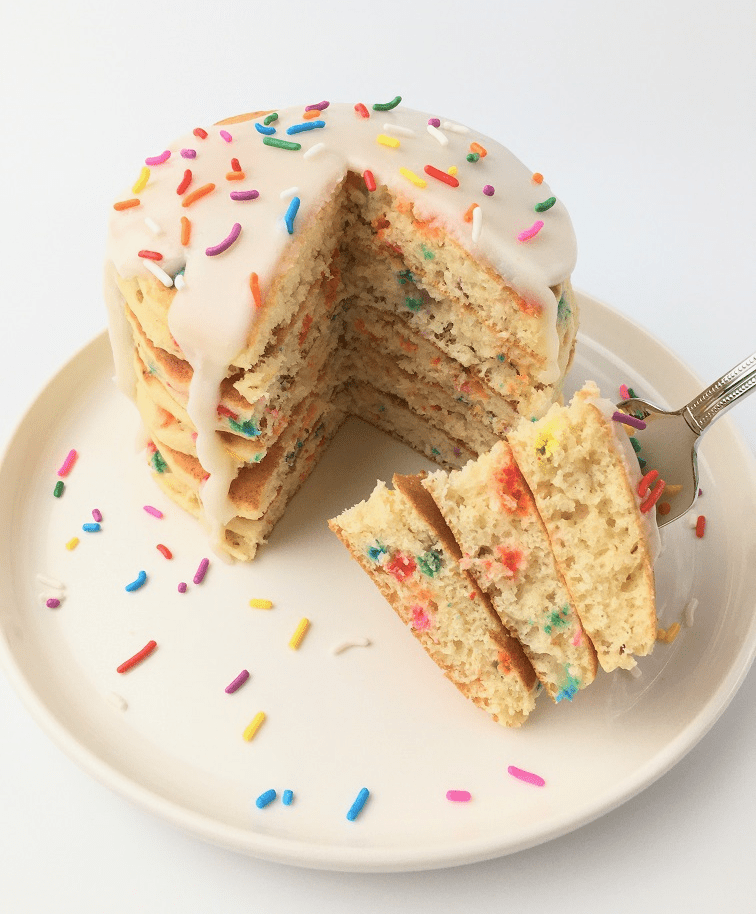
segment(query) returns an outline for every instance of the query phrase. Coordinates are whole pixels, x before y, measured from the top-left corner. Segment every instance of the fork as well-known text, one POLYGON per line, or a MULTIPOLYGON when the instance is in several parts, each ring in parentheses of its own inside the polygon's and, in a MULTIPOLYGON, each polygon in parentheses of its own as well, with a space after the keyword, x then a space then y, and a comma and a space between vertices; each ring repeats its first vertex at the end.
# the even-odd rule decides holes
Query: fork
POLYGON ((676 411, 666 411, 638 397, 632 397, 617 404, 617 410, 639 423, 633 433, 640 445, 640 453, 649 468, 658 472, 658 478, 674 488, 674 495, 664 498, 671 508, 666 514, 657 512, 658 525, 663 526, 685 514, 695 504, 699 491, 699 478, 697 449, 703 434, 710 425, 743 398, 756 390, 756 353, 753 353, 717 380, 686 405, 676 411))

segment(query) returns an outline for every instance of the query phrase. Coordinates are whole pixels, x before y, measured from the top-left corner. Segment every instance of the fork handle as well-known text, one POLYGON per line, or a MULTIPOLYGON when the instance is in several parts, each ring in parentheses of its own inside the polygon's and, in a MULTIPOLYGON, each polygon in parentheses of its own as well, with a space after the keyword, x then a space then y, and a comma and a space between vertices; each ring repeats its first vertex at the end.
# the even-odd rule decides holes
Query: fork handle
POLYGON ((753 353, 729 371, 707 388, 686 406, 682 410, 683 416, 693 431, 700 435, 716 418, 722 415, 744 397, 756 390, 756 353, 753 353))

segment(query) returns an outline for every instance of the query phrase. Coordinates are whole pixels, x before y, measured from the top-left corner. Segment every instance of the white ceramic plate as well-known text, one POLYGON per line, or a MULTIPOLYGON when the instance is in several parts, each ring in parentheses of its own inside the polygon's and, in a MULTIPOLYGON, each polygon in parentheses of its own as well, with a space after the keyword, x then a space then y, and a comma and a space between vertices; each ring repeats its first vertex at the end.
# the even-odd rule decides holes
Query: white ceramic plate
MULTIPOLYGON (((698 540, 684 519, 666 529, 666 547, 657 567, 660 625, 683 621, 690 599, 698 599, 693 625, 640 662, 641 676, 603 674, 571 704, 552 705, 545 696, 522 730, 506 731, 461 697, 432 664, 325 525, 326 519, 368 495, 377 479, 427 466, 423 459, 356 420, 345 426, 254 564, 229 566, 213 558, 204 583, 191 580, 207 549, 203 533, 156 489, 136 448, 138 425, 135 410, 114 388, 108 341, 104 333, 79 353, 49 384, 25 417, 8 448, 0 473, 0 657, 13 682, 38 722, 66 752, 109 787, 202 838, 255 856, 311 867, 363 871, 394 871, 449 866, 511 853, 568 832, 619 805, 667 771, 703 736, 729 702, 750 666, 756 644, 756 571, 753 517, 756 512, 756 476, 753 460, 726 419, 708 433, 700 453, 706 536, 698 540), (60 499, 52 497, 58 469, 72 447, 80 453, 60 499), (122 676, 115 668, 154 638, 159 647, 144 663, 122 676), (57 610, 44 606, 53 591, 37 582, 39 573, 65 584, 65 599, 57 610), (538 788, 509 776, 510 764, 538 774, 547 782, 538 788), (312 624, 298 652, 287 645, 301 617, 312 624), (371 796, 355 822, 345 816, 363 786, 371 796), (241 734, 259 710, 268 716, 250 743, 241 734), (230 696, 224 690, 243 668, 252 674, 246 685, 230 696), (100 533, 82 532, 95 507, 104 514, 100 533), (280 797, 265 809, 256 808, 255 798, 272 787, 280 797), (456 804, 445 799, 447 790, 469 790, 473 800, 456 804), (144 569, 149 577, 145 586, 131 594, 124 589, 144 569), (372 642, 334 654, 334 646, 362 637, 372 642), (250 609, 253 596, 272 599, 272 610, 250 609), (165 512, 160 521, 142 510, 147 503, 165 512), (160 542, 174 551, 169 562, 155 548, 160 542), (291 806, 280 801, 287 788, 295 794, 291 806), (72 552, 64 545, 75 535, 81 542, 72 552)), ((624 317, 582 295, 582 333, 567 393, 591 377, 612 397, 623 382, 660 403, 678 407, 700 389, 698 381, 671 353, 624 317)))

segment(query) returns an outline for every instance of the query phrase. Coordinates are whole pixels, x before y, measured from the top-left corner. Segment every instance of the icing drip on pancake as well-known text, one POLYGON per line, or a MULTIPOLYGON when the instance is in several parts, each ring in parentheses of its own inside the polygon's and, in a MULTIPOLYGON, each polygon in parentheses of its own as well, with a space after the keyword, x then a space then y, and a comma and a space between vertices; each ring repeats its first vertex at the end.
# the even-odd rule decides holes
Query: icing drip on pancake
MULTIPOLYGON (((416 216, 439 226, 477 259, 490 265, 529 305, 541 310, 545 364, 537 379, 548 384, 558 378, 557 300, 551 290, 569 277, 575 264, 576 244, 568 214, 558 198, 551 204, 552 192, 502 145, 473 131, 400 106, 367 112, 363 106, 322 103, 315 112, 298 107, 277 111, 277 117, 241 116, 207 129, 198 128, 147 159, 135 184, 116 202, 110 224, 107 267, 125 278, 151 273, 176 290, 168 316, 169 329, 193 370, 188 411, 197 431, 197 455, 208 476, 201 492, 205 516, 216 536, 234 513, 227 492, 237 470, 215 434, 220 383, 247 341, 256 314, 249 275, 256 272, 263 300, 272 282, 296 256, 290 241, 300 225, 314 218, 349 171, 369 176, 399 198, 411 201, 416 216), (450 166, 458 168, 451 183, 434 177, 434 171, 448 175, 450 166), (519 241, 538 220, 543 226, 519 241), (548 200, 547 211, 536 209, 548 200), (465 212, 478 213, 468 221, 465 212)), ((129 392, 123 309, 113 283, 106 282, 118 381, 129 392)))

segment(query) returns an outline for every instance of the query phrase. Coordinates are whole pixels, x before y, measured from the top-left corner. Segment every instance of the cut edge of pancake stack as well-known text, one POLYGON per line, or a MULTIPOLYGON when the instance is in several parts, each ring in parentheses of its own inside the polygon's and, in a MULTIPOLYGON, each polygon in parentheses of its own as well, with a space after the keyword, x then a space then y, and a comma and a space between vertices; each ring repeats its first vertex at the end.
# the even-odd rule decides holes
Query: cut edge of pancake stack
POLYGON ((347 415, 356 415, 407 443, 444 468, 458 467, 491 447, 521 415, 540 416, 558 397, 573 354, 578 315, 568 276, 574 262, 574 237, 564 208, 506 149, 457 125, 440 126, 445 145, 428 134, 429 117, 400 108, 363 117, 352 105, 319 109, 320 127, 287 136, 292 127, 315 122, 299 109, 245 115, 184 137, 146 166, 131 199, 117 204, 111 221, 106 286, 116 367, 121 386, 135 398, 150 441, 147 459, 162 490, 208 526, 215 546, 239 559, 251 560, 347 415), (519 241, 513 227, 533 220, 542 197, 551 201, 539 236, 519 241), (457 187, 424 175, 422 188, 405 176, 421 174, 424 161, 443 161, 457 187), (298 151, 263 144, 273 129, 298 151))
POLYGON ((466 666, 449 666, 444 646, 452 642, 459 657, 476 647, 480 669, 498 670, 504 679, 488 679, 504 691, 497 704, 508 704, 511 713, 495 717, 508 727, 522 724, 526 705, 512 702, 511 680, 522 681, 522 666, 505 665, 495 644, 479 635, 480 596, 499 619, 503 631, 519 642, 533 674, 554 701, 570 700, 594 680, 598 662, 606 672, 636 666, 635 656, 649 655, 657 640, 653 564, 660 548, 655 520, 646 513, 636 489, 642 475, 624 427, 612 420, 609 401, 602 400, 594 383, 588 381, 567 406, 554 405, 539 421, 520 420, 506 440, 460 469, 395 478, 393 493, 381 482, 370 497, 328 523, 431 656, 464 694, 468 694, 466 666), (437 552, 444 557, 444 575, 432 593, 427 584, 429 559, 437 552), (464 591, 470 579, 475 582, 475 601, 464 591))

